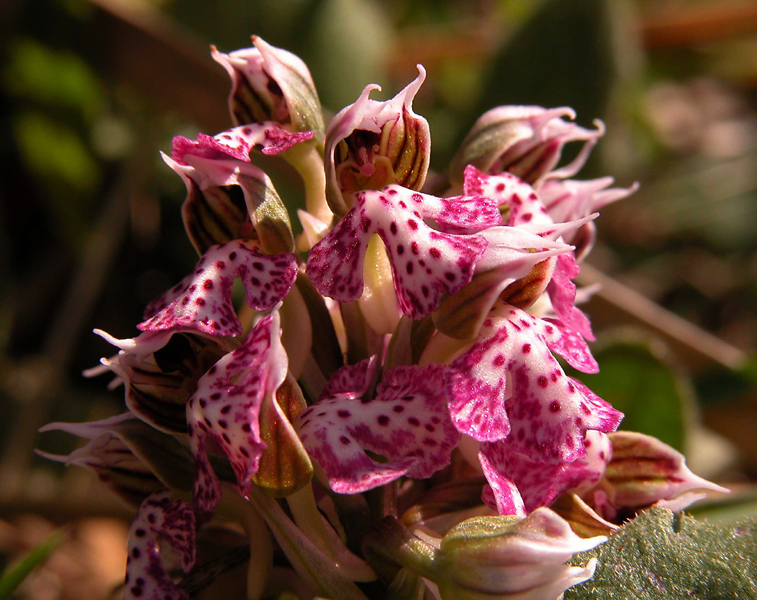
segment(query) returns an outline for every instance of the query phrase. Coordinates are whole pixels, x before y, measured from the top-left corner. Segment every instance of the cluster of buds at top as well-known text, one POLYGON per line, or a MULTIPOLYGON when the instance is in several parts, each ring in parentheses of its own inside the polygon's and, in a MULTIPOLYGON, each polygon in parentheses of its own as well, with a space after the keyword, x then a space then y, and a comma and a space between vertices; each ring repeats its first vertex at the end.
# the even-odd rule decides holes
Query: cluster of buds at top
POLYGON ((255 48, 213 56, 232 76, 230 107, 234 127, 218 134, 174 139, 168 163, 188 187, 182 213, 188 236, 201 257, 188 275, 147 307, 138 337, 120 340, 101 334, 119 349, 90 374, 112 371, 125 388, 127 413, 95 424, 52 424, 91 441, 63 460, 88 466, 130 502, 142 505, 131 534, 125 598, 185 598, 188 594, 165 573, 160 558, 160 537, 175 548, 186 571, 196 563, 196 529, 217 513, 241 519, 253 543, 248 598, 287 591, 269 572, 274 539, 296 573, 291 588, 340 600, 366 598, 356 582, 379 578, 389 594, 408 587, 416 599, 435 592, 442 598, 557 598, 566 588, 591 576, 595 565, 565 567, 570 555, 594 547, 605 538, 580 539, 563 518, 545 508, 572 494, 600 523, 690 490, 715 488, 686 470, 681 457, 659 442, 615 434, 623 415, 565 371, 557 356, 579 372, 599 370, 586 342, 593 339, 589 318, 575 306, 579 260, 589 251, 595 210, 634 191, 609 188, 613 180, 571 181, 602 132, 573 125, 570 108, 500 107, 484 115, 470 131, 448 173, 449 190, 434 196, 424 186, 430 162, 430 127, 411 107, 426 71, 388 102, 370 100, 371 85, 324 129, 320 104, 308 69, 298 57, 253 38, 255 48), (297 243, 286 207, 269 176, 252 162, 257 151, 289 159, 304 179, 307 211, 298 213, 305 232, 297 243), (437 501, 435 518, 421 518, 423 493, 444 497, 449 489, 467 489, 465 499, 437 501), (577 140, 585 145, 570 165, 559 167, 562 145, 577 140), (406 527, 390 520, 404 511, 406 527))

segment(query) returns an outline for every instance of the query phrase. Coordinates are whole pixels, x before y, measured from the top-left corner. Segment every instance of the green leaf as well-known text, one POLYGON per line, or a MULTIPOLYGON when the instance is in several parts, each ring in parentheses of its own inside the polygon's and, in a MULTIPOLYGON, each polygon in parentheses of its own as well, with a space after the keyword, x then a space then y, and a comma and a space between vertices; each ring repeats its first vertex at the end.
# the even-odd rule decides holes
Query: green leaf
POLYGON ((593 578, 565 592, 565 600, 589 599, 594 600, 631 600, 693 598, 701 600, 757 598, 757 520, 747 520, 726 524, 703 523, 687 515, 677 516, 667 509, 653 507, 623 527, 604 544, 592 551, 574 556, 571 562, 584 565, 590 557, 597 557, 599 562, 593 578))
POLYGON ((51 535, 35 548, 30 551, 19 561, 6 570, 0 577, 0 600, 4 600, 10 597, 13 592, 31 573, 35 568, 45 562, 50 555, 66 538, 64 531, 58 530, 51 535))
POLYGON ((19 38, 8 43, 9 55, 8 60, 1 74, 3 86, 14 96, 49 106, 61 106, 72 109, 88 118, 92 118, 101 111, 105 102, 105 95, 98 77, 82 58, 70 52, 56 50, 30 38, 19 38))
POLYGON ((642 338, 617 340, 594 351, 594 355, 600 366, 600 373, 593 375, 580 375, 580 379, 597 394, 626 415, 619 429, 644 433, 657 438, 680 451, 684 451, 690 408, 693 402, 691 385, 687 378, 673 369, 662 353, 651 341, 642 338))

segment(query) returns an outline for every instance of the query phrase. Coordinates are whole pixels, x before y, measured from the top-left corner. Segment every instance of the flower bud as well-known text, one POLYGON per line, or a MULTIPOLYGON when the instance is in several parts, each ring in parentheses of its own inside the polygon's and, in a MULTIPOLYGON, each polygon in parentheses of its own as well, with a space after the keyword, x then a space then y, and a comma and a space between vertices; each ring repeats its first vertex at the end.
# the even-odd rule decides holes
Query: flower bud
POLYGON ((250 163, 249 152, 258 140, 256 135, 246 136, 244 130, 263 135, 263 150, 274 154, 303 140, 304 135, 288 135, 280 130, 271 136, 271 129, 266 126, 261 128, 243 127, 220 134, 214 138, 200 134, 196 142, 180 137, 174 139, 171 158, 162 154, 164 160, 184 181, 187 188, 187 197, 182 207, 182 214, 187 234, 198 252, 202 254, 214 245, 241 238, 258 240, 264 252, 270 254, 294 251, 294 240, 287 211, 268 176, 260 169, 250 163))
POLYGON ((418 64, 419 76, 391 100, 382 102, 369 99, 370 91, 381 88, 376 85, 368 85, 355 103, 345 108, 336 115, 327 128, 325 151, 326 160, 327 198, 331 210, 341 217, 351 208, 352 202, 348 194, 362 190, 378 190, 395 183, 409 189, 420 190, 424 184, 430 161, 430 133, 427 121, 412 111, 412 101, 425 78, 425 70, 418 64))
POLYGON ((600 121, 595 121, 596 130, 587 130, 562 119, 563 115, 572 119, 576 116, 573 110, 566 107, 550 109, 534 106, 502 106, 489 111, 479 118, 464 140, 450 167, 450 179, 455 184, 462 183, 464 168, 471 164, 489 175, 508 171, 528 183, 535 184, 552 172, 552 176, 567 177, 573 175, 582 167, 595 143, 604 134, 604 127, 600 121), (552 171, 560 159, 563 146, 569 141, 586 141, 585 145, 573 161, 558 171, 552 171))
POLYGON ((606 540, 604 536, 583 539, 576 535, 565 520, 549 509, 541 508, 525 518, 510 516, 476 517, 461 522, 440 539, 418 532, 414 533, 406 529, 395 519, 386 518, 371 529, 364 542, 364 552, 378 572, 385 578, 394 577, 397 565, 413 571, 436 584, 442 600, 483 600, 487 599, 556 600, 568 588, 592 577, 596 566, 596 559, 591 559, 584 568, 564 564, 576 553, 591 550, 606 540))
POLYGON ((135 418, 133 414, 127 413, 96 422, 82 423, 51 423, 40 429, 41 432, 62 431, 90 440, 87 444, 66 456, 53 455, 41 452, 43 456, 69 465, 74 464, 91 469, 97 477, 130 505, 137 506, 149 495, 167 487, 184 490, 191 489, 193 478, 192 458, 187 449, 173 437, 158 431, 135 418))
POLYGON ((257 36, 252 36, 254 47, 225 54, 212 47, 211 56, 227 70, 233 82, 228 102, 234 125, 240 125, 272 121, 279 123, 296 132, 312 131, 317 142, 322 144, 324 128, 321 105, 310 72, 305 64, 299 57, 285 50, 271 46, 257 36))
MULTIPOLYGON (((110 358, 104 358, 100 361, 106 368, 115 373, 124 384, 126 405, 134 414, 147 423, 163 431, 181 433, 186 433, 186 403, 195 391, 198 379, 227 352, 209 338, 189 333, 177 333, 173 331, 146 332, 135 338, 126 340, 118 340, 101 331, 95 330, 99 335, 119 348, 118 354, 110 358)), ((97 374, 97 369, 91 372, 97 374)))
MULTIPOLYGON (((685 457, 673 448, 654 437, 635 432, 622 431, 609 434, 612 447, 612 459, 607 465, 604 476, 597 488, 584 495, 603 517, 610 520, 649 506, 661 500, 673 500, 695 490, 712 491, 724 493, 730 491, 696 475, 685 465, 685 457)), ((692 497, 686 506, 699 498, 692 497)))
POLYGON ((525 519, 507 516, 474 518, 465 521, 448 532, 440 542, 441 559, 440 572, 445 575, 437 581, 443 600, 477 600, 488 597, 545 600, 556 599, 568 588, 592 577, 596 564, 595 558, 582 568, 563 564, 576 553, 588 551, 606 540, 604 536, 582 539, 573 532, 567 522, 549 509, 540 508, 525 519))

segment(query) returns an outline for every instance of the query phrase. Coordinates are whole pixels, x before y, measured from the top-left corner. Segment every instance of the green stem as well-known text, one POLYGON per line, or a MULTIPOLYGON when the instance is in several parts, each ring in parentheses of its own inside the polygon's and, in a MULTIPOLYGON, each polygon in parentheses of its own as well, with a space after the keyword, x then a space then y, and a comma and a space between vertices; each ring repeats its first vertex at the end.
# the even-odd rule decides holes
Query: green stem
POLYGON ((435 580, 439 569, 439 551, 430 544, 416 536, 406 528, 394 517, 387 517, 372 525, 363 542, 363 554, 369 562, 384 579, 391 581, 396 575, 400 567, 405 567, 424 577, 435 580))
POLYGON ((246 534, 250 544, 250 558, 247 576, 247 600, 259 600, 263 595, 273 564, 273 546, 270 532, 265 522, 251 504, 235 491, 224 488, 221 503, 221 508, 226 510, 240 522, 246 534))
POLYGON ((307 485, 286 498, 295 522, 302 532, 328 556, 333 560, 337 568, 353 581, 371 581, 376 579, 375 573, 364 562, 349 551, 333 529, 325 520, 318 509, 313 492, 312 486, 307 485))
POLYGON ((253 489, 248 499, 266 522, 276 540, 292 566, 315 590, 333 600, 368 600, 355 584, 337 569, 337 565, 303 534, 295 524, 290 520, 277 501, 264 495, 258 489, 253 489))
POLYGON ((286 157, 302 178, 305 188, 306 211, 324 223, 330 223, 334 216, 326 201, 326 181, 322 153, 316 144, 301 144, 294 147, 287 152, 286 157))

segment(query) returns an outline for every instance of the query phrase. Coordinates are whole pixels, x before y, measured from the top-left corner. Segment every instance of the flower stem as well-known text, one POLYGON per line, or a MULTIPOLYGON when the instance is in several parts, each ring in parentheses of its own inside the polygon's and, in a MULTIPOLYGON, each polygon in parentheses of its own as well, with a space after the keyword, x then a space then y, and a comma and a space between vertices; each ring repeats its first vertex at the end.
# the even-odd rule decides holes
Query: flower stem
POLYGON ((270 532, 265 522, 251 504, 235 491, 224 487, 221 503, 221 507, 238 519, 244 529, 250 543, 250 558, 247 576, 247 600, 259 600, 263 595, 273 564, 273 547, 270 532))
POLYGON ((287 497, 288 504, 295 522, 300 529, 306 536, 323 550, 325 554, 332 558, 338 570, 342 570, 347 577, 354 581, 372 581, 377 577, 371 568, 348 550, 342 541, 321 514, 315 501, 312 487, 308 485, 287 497))
POLYGON ((306 209, 312 215, 324 223, 330 223, 334 215, 328 206, 325 193, 326 183, 322 154, 317 146, 313 144, 301 144, 294 147, 287 152, 286 157, 302 177, 305 188, 306 209))

